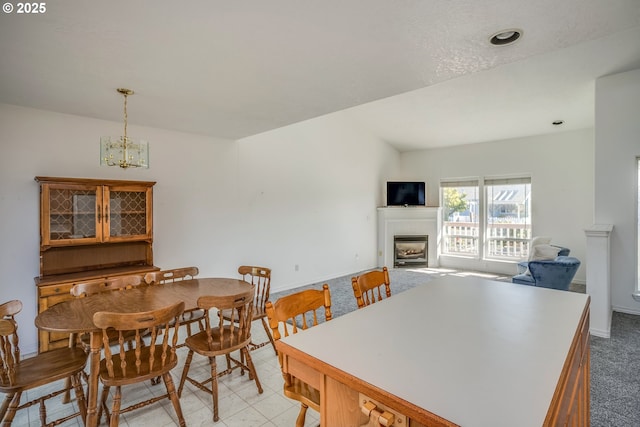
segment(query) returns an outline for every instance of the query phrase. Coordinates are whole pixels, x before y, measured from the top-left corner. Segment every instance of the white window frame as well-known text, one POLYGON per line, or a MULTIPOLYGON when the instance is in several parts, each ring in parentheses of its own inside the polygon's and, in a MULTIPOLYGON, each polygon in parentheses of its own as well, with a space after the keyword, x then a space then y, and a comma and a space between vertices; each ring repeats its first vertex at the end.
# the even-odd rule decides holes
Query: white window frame
POLYGON ((488 191, 490 186, 511 185, 521 185, 528 184, 531 189, 531 176, 517 176, 515 177, 498 177, 496 178, 488 177, 483 180, 483 191, 485 206, 484 229, 484 236, 483 240, 485 259, 490 260, 511 260, 520 259, 528 256, 528 243, 531 237, 532 224, 531 211, 531 190, 525 200, 528 206, 528 217, 529 221, 528 228, 528 233, 524 233, 525 235, 519 238, 511 236, 502 240, 511 241, 521 251, 518 256, 504 256, 490 255, 490 245, 492 240, 500 240, 495 238, 489 236, 489 231, 490 225, 488 221, 489 200, 488 191))
MULTIPOLYGON (((487 211, 488 203, 487 186, 493 185, 529 184, 532 187, 532 180, 530 175, 524 175, 502 176, 498 176, 455 178, 446 178, 440 180, 440 206, 444 206, 444 188, 465 187, 477 186, 478 190, 478 233, 477 254, 462 254, 445 251, 446 239, 445 229, 442 231, 441 248, 442 255, 454 257, 493 261, 516 261, 529 254, 525 252, 519 257, 512 257, 488 256, 490 239, 488 233, 489 228, 487 211)), ((529 216, 531 223, 531 200, 529 200, 529 216)), ((446 219, 444 217, 445 213, 443 208, 442 219, 443 225, 446 219)), ((529 230, 532 231, 532 224, 529 224, 529 230)), ((528 243, 525 248, 528 252, 528 243)))
MULTIPOLYGON (((443 237, 441 241, 441 254, 448 256, 463 257, 467 258, 482 259, 483 244, 482 231, 483 211, 481 191, 482 192, 481 180, 476 177, 469 177, 471 178, 448 179, 444 179, 440 181, 440 206, 444 206, 444 188, 471 187, 477 187, 478 197, 478 233, 476 247, 478 252, 474 253, 467 253, 463 254, 454 252, 446 252, 446 236, 443 230, 443 237)), ((443 217, 446 213, 443 208, 442 213, 442 224, 448 221, 443 217)))

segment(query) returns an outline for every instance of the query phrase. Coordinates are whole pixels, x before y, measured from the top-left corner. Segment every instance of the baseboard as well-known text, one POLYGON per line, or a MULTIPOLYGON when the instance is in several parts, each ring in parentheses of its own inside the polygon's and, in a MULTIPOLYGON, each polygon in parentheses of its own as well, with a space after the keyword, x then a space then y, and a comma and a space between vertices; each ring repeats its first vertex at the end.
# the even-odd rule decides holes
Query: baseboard
POLYGON ((628 309, 630 308, 616 306, 612 306, 612 310, 617 312, 634 315, 640 315, 640 310, 628 309))
MULTIPOLYGON (((612 317, 609 320, 609 326, 608 330, 599 328, 590 327, 590 334, 599 337, 606 338, 610 338, 611 334, 612 317)), ((613 316, 613 312, 617 312, 622 313, 633 315, 640 315, 640 310, 631 310, 626 308, 613 306, 611 313, 611 317, 613 316)))
POLYGON ((610 338, 610 329, 608 330, 604 330, 592 328, 591 327, 589 331, 591 335, 592 335, 603 338, 610 338))

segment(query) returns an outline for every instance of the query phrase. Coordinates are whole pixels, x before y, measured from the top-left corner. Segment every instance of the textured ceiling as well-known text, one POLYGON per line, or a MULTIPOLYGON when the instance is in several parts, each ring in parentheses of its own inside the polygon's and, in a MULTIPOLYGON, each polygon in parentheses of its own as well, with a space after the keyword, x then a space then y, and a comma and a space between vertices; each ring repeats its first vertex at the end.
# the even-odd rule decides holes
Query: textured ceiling
POLYGON ((137 92, 129 101, 129 123, 237 139, 338 111, 374 134, 403 150, 455 145, 559 131, 550 125, 551 120, 564 119, 563 131, 593 126, 593 81, 600 76, 640 67, 640 0, 353 0, 349 1, 249 0, 233 2, 217 0, 173 2, 115 0, 107 1, 66 0, 46 3, 47 11, 40 15, 0 14, 0 102, 116 121, 122 120, 122 98, 114 89, 127 86, 137 92), (525 35, 512 46, 495 47, 488 44, 488 37, 499 30, 513 27, 522 29, 525 35))

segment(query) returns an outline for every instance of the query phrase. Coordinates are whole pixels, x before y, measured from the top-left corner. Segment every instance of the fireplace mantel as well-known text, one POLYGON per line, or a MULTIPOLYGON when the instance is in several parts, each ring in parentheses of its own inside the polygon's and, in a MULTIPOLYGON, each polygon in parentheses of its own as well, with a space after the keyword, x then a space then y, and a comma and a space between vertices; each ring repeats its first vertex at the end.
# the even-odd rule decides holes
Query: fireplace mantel
POLYGON ((428 235, 428 267, 438 267, 439 256, 441 221, 441 207, 379 207, 378 212, 378 250, 377 255, 378 267, 386 266, 392 268, 394 261, 394 235, 428 235))

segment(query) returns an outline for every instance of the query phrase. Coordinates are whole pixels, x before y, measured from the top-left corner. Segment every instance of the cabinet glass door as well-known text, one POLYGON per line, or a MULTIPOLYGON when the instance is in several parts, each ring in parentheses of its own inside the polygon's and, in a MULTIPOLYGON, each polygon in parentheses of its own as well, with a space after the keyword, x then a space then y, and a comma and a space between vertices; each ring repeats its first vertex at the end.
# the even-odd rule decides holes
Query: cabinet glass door
POLYGON ((150 189, 144 188, 138 189, 110 187, 107 191, 108 195, 108 204, 109 208, 107 225, 108 229, 106 240, 113 241, 123 239, 130 240, 133 238, 139 238, 144 239, 149 238, 150 232, 150 228, 148 212, 150 200, 149 193, 150 189))
POLYGON ((44 238, 46 244, 54 245, 59 244, 67 244, 73 241, 98 241, 101 236, 97 224, 100 195, 100 191, 96 187, 68 186, 48 186, 47 201, 49 210, 48 221, 44 238))

